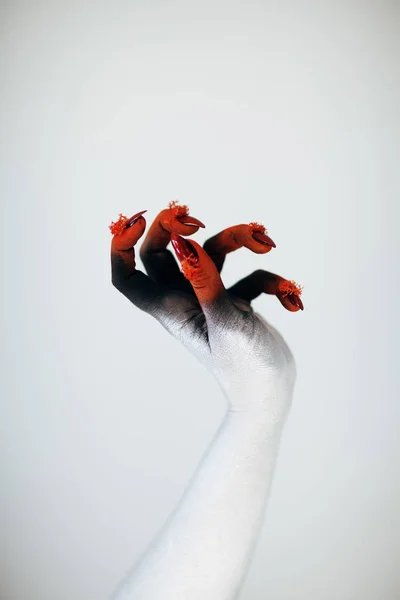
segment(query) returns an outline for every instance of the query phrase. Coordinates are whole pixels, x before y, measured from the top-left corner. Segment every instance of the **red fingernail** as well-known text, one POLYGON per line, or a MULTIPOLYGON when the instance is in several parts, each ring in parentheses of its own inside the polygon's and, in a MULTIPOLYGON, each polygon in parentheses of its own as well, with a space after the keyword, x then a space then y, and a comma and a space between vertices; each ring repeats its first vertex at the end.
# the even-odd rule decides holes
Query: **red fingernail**
POLYGON ((176 253, 179 259, 182 260, 187 259, 191 254, 197 261, 199 258, 198 254, 195 248, 190 242, 190 241, 185 239, 181 236, 175 233, 171 233, 171 242, 176 253))
POLYGON ((182 215, 184 216, 180 216, 176 217, 177 220, 183 224, 188 225, 194 225, 205 229, 205 225, 199 220, 195 218, 188 215, 182 215))
POLYGON ((288 295, 288 299, 293 305, 302 310, 304 310, 304 308, 303 304, 301 300, 298 296, 294 295, 288 295))
POLYGON ((131 226, 135 223, 136 223, 139 218, 146 212, 147 212, 147 208, 146 210, 142 211, 139 212, 134 215, 127 221, 126 228, 132 227, 131 226))
POLYGON ((256 231, 255 230, 252 234, 253 239, 265 245, 269 245, 275 248, 276 248, 276 245, 270 237, 260 232, 256 231))

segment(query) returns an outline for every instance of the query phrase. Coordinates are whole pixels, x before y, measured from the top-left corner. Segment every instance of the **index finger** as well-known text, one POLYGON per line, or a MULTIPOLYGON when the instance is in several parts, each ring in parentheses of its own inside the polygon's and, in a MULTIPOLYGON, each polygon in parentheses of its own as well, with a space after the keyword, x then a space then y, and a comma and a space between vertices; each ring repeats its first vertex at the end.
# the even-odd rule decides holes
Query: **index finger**
POLYGON ((155 282, 141 271, 136 269, 135 252, 134 247, 145 231, 146 222, 143 216, 144 210, 129 219, 120 214, 119 220, 110 226, 110 231, 114 233, 111 244, 111 277, 113 285, 128 299, 137 307, 147 313, 157 318, 162 319, 166 311, 165 307, 168 294, 168 288, 155 282))

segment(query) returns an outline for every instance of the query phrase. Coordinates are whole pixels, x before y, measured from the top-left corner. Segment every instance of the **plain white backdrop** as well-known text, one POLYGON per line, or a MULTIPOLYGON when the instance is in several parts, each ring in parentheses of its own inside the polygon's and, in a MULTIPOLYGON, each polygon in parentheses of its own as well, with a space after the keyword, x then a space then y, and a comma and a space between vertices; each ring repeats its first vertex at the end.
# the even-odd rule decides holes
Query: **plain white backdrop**
POLYGON ((256 299, 255 308, 283 333, 295 355, 299 372, 294 401, 284 434, 265 524, 240 600, 394 600, 399 597, 399 404, 397 358, 399 286, 398 275, 399 5, 395 2, 128 2, 1 2, 1 218, 3 255, 0 532, 0 599, 61 600, 105 600, 174 507, 225 412, 223 400, 211 375, 152 319, 132 306, 110 283, 108 224, 122 212, 127 215, 146 209, 148 223, 176 197, 208 226, 194 237, 198 242, 230 225, 256 220, 264 223, 278 247, 265 257, 242 250, 228 257, 223 274, 227 286, 256 269, 265 268, 304 285, 304 313, 288 313, 273 296, 256 299))

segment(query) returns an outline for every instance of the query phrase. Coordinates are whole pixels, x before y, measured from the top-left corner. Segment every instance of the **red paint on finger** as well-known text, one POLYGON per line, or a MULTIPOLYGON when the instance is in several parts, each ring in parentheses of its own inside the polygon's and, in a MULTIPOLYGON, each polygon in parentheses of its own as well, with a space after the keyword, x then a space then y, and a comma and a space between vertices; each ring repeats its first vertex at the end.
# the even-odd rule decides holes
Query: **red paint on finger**
POLYGON ((294 312, 300 310, 304 310, 304 306, 300 297, 304 288, 296 283, 296 282, 283 279, 278 283, 278 290, 277 295, 284 307, 289 311, 294 312))
POLYGON ((109 226, 112 235, 119 235, 123 233, 126 229, 134 224, 147 210, 145 210, 137 213, 130 218, 126 217, 121 213, 119 213, 119 217, 116 222, 112 222, 109 226))
POLYGON ((302 302, 299 296, 292 294, 293 295, 289 295, 288 298, 293 305, 301 309, 302 310, 304 310, 304 307, 302 302))
POLYGON ((179 216, 175 218, 181 223, 185 225, 194 225, 198 227, 205 228, 205 225, 199 220, 195 218, 188 215, 184 215, 186 216, 179 216))
POLYGON ((128 220, 127 227, 131 226, 138 221, 138 220, 143 214, 147 212, 147 209, 137 213, 134 215, 128 220))
POLYGON ((267 231, 264 225, 257 222, 251 222, 248 226, 250 230, 253 239, 260 243, 264 245, 269 246, 276 248, 275 242, 267 235, 267 231))
POLYGON ((180 205, 178 201, 174 200, 169 203, 169 208, 173 213, 174 218, 188 216, 189 214, 189 207, 186 205, 180 205))
POLYGON ((187 240, 175 233, 171 233, 171 242, 178 258, 180 260, 182 271, 185 277, 190 280, 195 279, 199 272, 198 268, 199 258, 197 251, 193 245, 187 240))
POLYGON ((303 286, 301 286, 294 281, 293 280, 289 281, 290 280, 283 279, 283 280, 279 282, 278 287, 282 294, 282 297, 285 297, 290 294, 295 294, 299 296, 301 295, 303 290, 303 286))
POLYGON ((182 271, 184 275, 191 283, 198 299, 202 303, 213 301, 218 295, 225 292, 222 282, 213 262, 206 252, 199 246, 175 233, 171 234, 171 241, 176 254, 180 262, 182 271))
POLYGON ((181 266, 182 272, 185 278, 191 281, 195 280, 200 274, 198 262, 198 259, 191 255, 190 256, 181 260, 181 266))
POLYGON ((112 222, 109 226, 112 235, 117 235, 123 232, 126 227, 128 221, 129 221, 128 217, 125 216, 121 213, 119 213, 119 217, 117 221, 116 222, 112 222))
POLYGON ((250 224, 249 222, 249 227, 252 233, 256 232, 259 233, 263 234, 267 232, 265 226, 257 222, 251 222, 250 224))
POLYGON ((274 242, 270 237, 264 234, 257 231, 256 231, 252 233, 252 235, 253 239, 262 244, 276 248, 276 244, 274 242))
POLYGON ((197 251, 193 245, 190 241, 186 239, 175 233, 171 233, 171 242, 178 257, 180 261, 187 259, 191 256, 198 262, 199 258, 197 251))
POLYGON ((181 224, 188 225, 192 225, 198 227, 205 228, 205 225, 199 220, 189 215, 189 207, 186 205, 180 205, 177 200, 169 202, 169 209, 172 214, 172 218, 178 220, 181 224))

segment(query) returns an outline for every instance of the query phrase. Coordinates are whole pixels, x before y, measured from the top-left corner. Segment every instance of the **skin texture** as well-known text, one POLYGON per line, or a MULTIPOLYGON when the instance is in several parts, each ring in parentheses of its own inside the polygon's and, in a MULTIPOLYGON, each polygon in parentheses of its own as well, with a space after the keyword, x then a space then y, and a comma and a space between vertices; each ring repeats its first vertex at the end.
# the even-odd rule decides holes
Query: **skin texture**
POLYGON ((148 276, 136 269, 134 247, 145 231, 146 223, 142 212, 129 219, 122 217, 110 226, 113 236, 111 248, 112 284, 136 306, 155 317, 173 336, 181 341, 214 375, 227 401, 225 418, 187 487, 182 499, 159 533, 115 591, 113 599, 120 600, 229 600, 236 598, 249 565, 262 522, 265 505, 272 480, 282 429, 291 403, 296 374, 293 356, 281 335, 251 308, 251 301, 262 293, 275 295, 289 312, 302 311, 301 290, 295 283, 263 270, 256 271, 227 290, 219 276, 226 254, 243 246, 256 253, 268 253, 276 246, 260 223, 243 224, 230 227, 211 238, 202 247, 196 242, 182 237, 192 235, 204 224, 189 216, 187 208, 171 203, 169 208, 161 211, 149 229, 140 251, 148 276), (170 241, 178 261, 167 247, 170 241))

